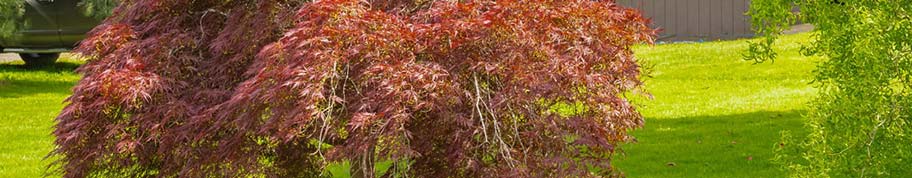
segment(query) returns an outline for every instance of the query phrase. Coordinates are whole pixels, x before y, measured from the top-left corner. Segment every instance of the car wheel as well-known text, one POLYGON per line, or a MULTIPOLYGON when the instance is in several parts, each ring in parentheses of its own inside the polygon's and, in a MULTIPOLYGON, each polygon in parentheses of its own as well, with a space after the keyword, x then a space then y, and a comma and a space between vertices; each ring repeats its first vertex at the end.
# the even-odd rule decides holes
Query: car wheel
POLYGON ((22 58, 26 65, 26 66, 33 67, 39 67, 51 65, 55 63, 59 57, 60 53, 19 53, 20 57, 22 58))

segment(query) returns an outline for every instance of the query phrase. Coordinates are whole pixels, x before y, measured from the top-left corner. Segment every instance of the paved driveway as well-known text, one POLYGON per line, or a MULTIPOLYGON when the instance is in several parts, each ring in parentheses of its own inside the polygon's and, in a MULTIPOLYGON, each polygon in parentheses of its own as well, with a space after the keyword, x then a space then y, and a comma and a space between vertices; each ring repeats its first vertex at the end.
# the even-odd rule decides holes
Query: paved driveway
POLYGON ((0 53, 0 62, 8 62, 21 59, 19 57, 19 56, 14 53, 0 53))

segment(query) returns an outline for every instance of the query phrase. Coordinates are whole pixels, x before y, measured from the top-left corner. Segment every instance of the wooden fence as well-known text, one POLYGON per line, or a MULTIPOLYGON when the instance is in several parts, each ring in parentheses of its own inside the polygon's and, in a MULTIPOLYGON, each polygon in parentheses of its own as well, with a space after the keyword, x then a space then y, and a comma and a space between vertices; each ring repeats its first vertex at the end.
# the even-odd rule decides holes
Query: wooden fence
POLYGON ((750 17, 745 14, 749 8, 750 0, 617 0, 617 2, 623 6, 640 9, 645 15, 653 20, 653 27, 658 28, 662 30, 659 35, 659 39, 665 41, 680 41, 732 39, 750 37, 754 35, 750 23, 750 17))

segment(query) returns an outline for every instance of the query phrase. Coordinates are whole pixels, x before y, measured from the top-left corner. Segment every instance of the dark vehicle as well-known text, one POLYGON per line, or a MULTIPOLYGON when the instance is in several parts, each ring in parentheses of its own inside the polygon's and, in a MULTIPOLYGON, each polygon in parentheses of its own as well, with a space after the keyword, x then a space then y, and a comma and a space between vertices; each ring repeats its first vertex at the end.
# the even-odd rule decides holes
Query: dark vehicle
POLYGON ((99 24, 100 20, 84 15, 83 11, 79 4, 82 0, 25 0, 25 12, 22 23, 25 23, 25 28, 14 35, 14 37, 6 39, 0 39, 0 49, 6 53, 18 53, 28 66, 38 66, 47 65, 55 63, 61 52, 65 52, 70 50, 84 38, 86 33, 99 24))

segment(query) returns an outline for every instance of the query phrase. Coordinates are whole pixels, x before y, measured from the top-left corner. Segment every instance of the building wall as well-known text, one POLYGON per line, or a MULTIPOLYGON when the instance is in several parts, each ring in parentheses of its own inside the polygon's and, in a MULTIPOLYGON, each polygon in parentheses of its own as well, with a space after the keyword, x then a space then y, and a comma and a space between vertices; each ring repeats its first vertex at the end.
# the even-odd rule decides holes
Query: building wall
POLYGON ((683 41, 706 40, 733 39, 750 37, 754 34, 751 28, 749 16, 745 15, 749 8, 750 0, 617 0, 617 2, 623 6, 640 9, 644 12, 645 16, 651 18, 653 22, 653 27, 661 30, 659 34, 659 39, 665 41, 683 41))

